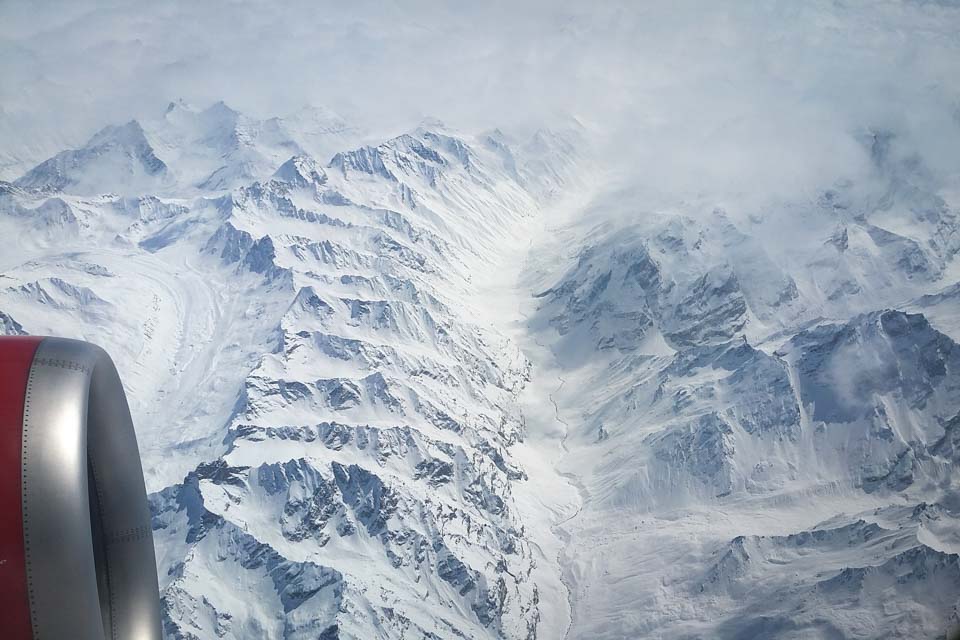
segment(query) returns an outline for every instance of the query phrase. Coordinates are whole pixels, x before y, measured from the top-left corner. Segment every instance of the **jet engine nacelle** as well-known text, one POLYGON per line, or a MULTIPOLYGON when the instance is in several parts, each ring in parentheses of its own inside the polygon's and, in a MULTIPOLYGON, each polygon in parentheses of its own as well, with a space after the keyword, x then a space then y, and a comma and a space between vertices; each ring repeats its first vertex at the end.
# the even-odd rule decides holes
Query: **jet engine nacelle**
POLYGON ((0 337, 0 627, 6 640, 161 640, 158 585, 150 516, 136 438, 122 385, 111 359, 102 349, 84 342, 56 338, 0 337))

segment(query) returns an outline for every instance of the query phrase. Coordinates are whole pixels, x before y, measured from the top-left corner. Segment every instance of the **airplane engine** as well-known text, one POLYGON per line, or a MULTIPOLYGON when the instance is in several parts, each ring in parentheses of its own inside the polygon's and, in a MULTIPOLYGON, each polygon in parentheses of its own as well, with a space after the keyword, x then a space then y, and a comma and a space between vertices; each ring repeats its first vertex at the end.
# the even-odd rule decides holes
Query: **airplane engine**
POLYGON ((161 640, 158 584, 150 515, 135 434, 121 381, 109 355, 99 347, 80 341, 37 337, 0 337, 0 580, 0 627, 6 640, 161 640))

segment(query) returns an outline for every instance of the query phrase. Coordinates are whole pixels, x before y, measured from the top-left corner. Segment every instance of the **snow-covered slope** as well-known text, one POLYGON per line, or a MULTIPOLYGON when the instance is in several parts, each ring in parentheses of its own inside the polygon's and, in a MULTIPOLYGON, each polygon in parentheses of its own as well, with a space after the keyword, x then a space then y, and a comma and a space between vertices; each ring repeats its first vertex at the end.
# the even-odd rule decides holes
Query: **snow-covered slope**
POLYGON ((15 181, 15 185, 26 189, 52 192, 67 191, 80 194, 96 193, 104 188, 138 192, 160 189, 168 178, 168 166, 156 156, 140 124, 134 120, 122 126, 108 126, 97 133, 80 149, 62 152, 42 163, 15 181))
POLYGON ((38 165, 12 183, 26 190, 83 195, 114 193, 125 195, 164 195, 176 197, 229 190, 267 176, 294 155, 303 154, 325 160, 336 152, 357 143, 364 138, 363 133, 331 111, 316 107, 305 107, 287 117, 259 120, 245 116, 221 102, 199 111, 181 100, 169 104, 161 117, 142 124, 134 120, 120 126, 108 126, 98 132, 81 148, 62 152, 38 165))
POLYGON ((201 111, 173 102, 159 121, 105 128, 80 149, 60 153, 11 183, 0 183, 0 231, 10 240, 0 258, 0 331, 75 335, 109 346, 128 386, 150 487, 167 637, 174 638, 818 638, 933 637, 960 622, 960 510, 954 470, 960 462, 960 222, 956 191, 889 131, 853 132, 869 172, 836 180, 805 198, 751 205, 695 198, 657 207, 643 183, 613 186, 594 177, 582 125, 518 140, 498 130, 466 136, 432 121, 397 137, 372 141, 324 109, 261 122, 219 103, 201 111))
MULTIPOLYGON (((472 299, 474 274, 497 268, 503 252, 536 216, 541 202, 532 194, 556 188, 570 169, 574 144, 544 131, 564 153, 537 146, 528 156, 493 135, 461 136, 436 123, 375 145, 340 151, 327 163, 304 152, 328 144, 316 136, 294 145, 286 132, 317 123, 319 112, 302 113, 296 123, 251 121, 220 103, 200 113, 174 103, 149 135, 136 123, 102 131, 81 150, 62 153, 2 189, 0 227, 13 240, 0 265, 0 320, 5 333, 55 333, 83 337, 109 346, 124 375, 137 423, 153 508, 166 634, 172 638, 530 638, 559 633, 566 614, 558 567, 542 551, 553 540, 548 521, 527 521, 512 494, 528 477, 511 450, 525 435, 517 397, 531 373, 528 361, 495 327, 475 321, 481 301, 472 299)), ((327 135, 346 136, 346 127, 330 123, 327 135)))
POLYGON ((683 202, 672 209, 645 211, 641 189, 606 191, 537 248, 537 266, 527 279, 540 290, 531 325, 563 383, 553 396, 566 430, 558 465, 580 490, 582 509, 562 525, 568 539, 566 580, 573 593, 573 637, 608 638, 640 637, 809 638, 935 637, 960 623, 960 549, 956 545, 958 509, 955 433, 960 417, 960 335, 957 331, 956 254, 960 215, 951 184, 933 180, 919 155, 897 147, 894 135, 875 133, 859 137, 873 169, 862 181, 843 180, 804 201, 728 210, 683 202))

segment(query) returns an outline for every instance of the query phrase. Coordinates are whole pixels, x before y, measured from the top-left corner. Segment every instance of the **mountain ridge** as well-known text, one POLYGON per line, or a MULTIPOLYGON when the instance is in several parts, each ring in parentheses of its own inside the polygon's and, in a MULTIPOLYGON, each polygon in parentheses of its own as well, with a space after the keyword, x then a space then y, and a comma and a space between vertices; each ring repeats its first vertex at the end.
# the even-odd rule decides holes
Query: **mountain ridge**
POLYGON ((220 102, 202 111, 174 102, 160 125, 107 127, 80 150, 61 153, 0 190, 0 226, 13 241, 0 263, 0 330, 7 334, 64 332, 106 344, 122 370, 137 423, 154 521, 167 638, 497 638, 746 635, 866 637, 940 633, 959 621, 960 545, 952 531, 959 512, 953 478, 960 427, 959 295, 954 284, 958 217, 944 190, 892 134, 860 137, 877 175, 867 184, 839 178, 809 200, 759 211, 710 204, 648 210, 641 190, 605 184, 580 124, 519 141, 497 130, 467 136, 433 120, 395 137, 347 145, 323 161, 307 149, 362 136, 328 112, 302 114, 316 129, 250 118, 220 102), (138 166, 149 179, 126 170, 103 178, 103 169, 138 166), (890 593, 903 605, 884 608, 890 593))

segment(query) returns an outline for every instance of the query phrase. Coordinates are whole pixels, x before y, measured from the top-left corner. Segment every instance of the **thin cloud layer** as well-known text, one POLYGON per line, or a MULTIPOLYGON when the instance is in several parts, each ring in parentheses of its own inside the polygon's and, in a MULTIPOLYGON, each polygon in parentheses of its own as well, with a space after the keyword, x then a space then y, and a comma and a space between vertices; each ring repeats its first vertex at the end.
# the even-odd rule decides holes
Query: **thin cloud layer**
POLYGON ((144 3, 120 0, 109 2, 4 3, 0 8, 0 176, 9 178, 66 145, 76 145, 105 124, 152 116, 177 97, 201 106, 220 100, 254 116, 287 114, 306 104, 327 105, 377 134, 389 135, 432 115, 467 130, 497 126, 522 132, 569 115, 584 122, 611 168, 645 180, 667 192, 789 192, 864 169, 867 163, 856 135, 874 129, 892 130, 943 176, 957 174, 960 121, 960 8, 947 2, 587 3, 533 1, 520 3, 356 2, 237 2, 233 1, 144 3))

